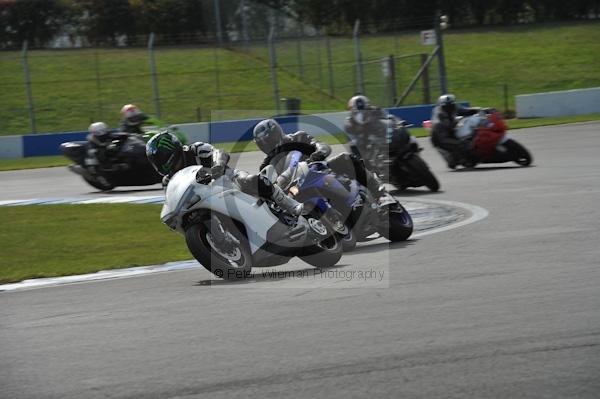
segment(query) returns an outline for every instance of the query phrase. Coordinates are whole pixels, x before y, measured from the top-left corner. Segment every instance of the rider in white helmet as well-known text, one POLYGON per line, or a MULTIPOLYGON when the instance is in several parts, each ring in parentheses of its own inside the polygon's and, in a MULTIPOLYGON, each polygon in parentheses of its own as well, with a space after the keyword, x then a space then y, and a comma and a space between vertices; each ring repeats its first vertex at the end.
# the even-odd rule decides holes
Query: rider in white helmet
POLYGON ((372 127, 379 131, 379 120, 388 117, 383 110, 377 107, 371 105, 370 101, 365 95, 357 95, 350 98, 347 105, 350 115, 347 119, 346 122, 345 130, 350 133, 354 133, 357 135, 361 135, 367 133, 367 128, 372 127))
POLYGON ((164 123, 157 119, 149 116, 142 112, 140 108, 133 104, 127 104, 122 107, 120 114, 121 116, 121 122, 120 131, 128 133, 140 134, 144 134, 143 126, 152 126, 161 127, 165 126, 164 123))
MULTIPOLYGON (((125 135, 111 131, 106 123, 102 122, 94 122, 88 128, 88 136, 87 134, 88 146, 85 162, 86 166, 91 169, 95 168, 107 162, 109 154, 118 152, 119 144, 127 137, 125 135)), ((124 164, 119 166, 125 168, 124 164)))
POLYGON ((344 129, 351 140, 350 145, 353 153, 357 155, 362 156, 368 152, 367 150, 370 145, 384 146, 388 145, 388 129, 391 125, 394 128, 403 126, 403 121, 379 108, 372 105, 367 97, 363 95, 355 95, 348 102, 348 107, 350 114, 346 119, 344 129))
POLYGON ((448 166, 453 169, 463 159, 468 159, 471 151, 470 142, 459 140, 455 134, 457 122, 456 117, 474 115, 483 109, 476 107, 470 108, 462 107, 456 103, 456 97, 452 94, 444 94, 439 97, 435 108, 433 109, 431 118, 432 126, 431 140, 434 147, 439 148, 445 151, 449 154, 447 160, 448 166))

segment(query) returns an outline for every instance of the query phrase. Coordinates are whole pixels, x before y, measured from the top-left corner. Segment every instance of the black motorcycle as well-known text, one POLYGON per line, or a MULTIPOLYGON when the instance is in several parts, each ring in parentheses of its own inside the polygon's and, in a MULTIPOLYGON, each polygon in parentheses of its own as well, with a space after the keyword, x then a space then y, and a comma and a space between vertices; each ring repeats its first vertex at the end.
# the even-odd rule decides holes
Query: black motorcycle
POLYGON ((386 183, 392 184, 401 190, 411 187, 427 186, 433 193, 439 190, 440 184, 429 168, 428 164, 418 155, 422 150, 417 141, 408 131, 409 126, 405 121, 394 118, 390 118, 385 121, 388 124, 386 138, 369 137, 364 143, 357 141, 352 146, 352 151, 363 158, 368 169, 374 171, 386 183))
POLYGON ((93 146, 89 141, 78 141, 62 143, 60 147, 63 155, 76 163, 68 166, 69 170, 81 176, 90 185, 100 190, 107 191, 119 186, 142 186, 151 185, 161 182, 162 178, 148 161, 145 148, 147 143, 137 135, 123 133, 106 146, 101 148, 93 146))

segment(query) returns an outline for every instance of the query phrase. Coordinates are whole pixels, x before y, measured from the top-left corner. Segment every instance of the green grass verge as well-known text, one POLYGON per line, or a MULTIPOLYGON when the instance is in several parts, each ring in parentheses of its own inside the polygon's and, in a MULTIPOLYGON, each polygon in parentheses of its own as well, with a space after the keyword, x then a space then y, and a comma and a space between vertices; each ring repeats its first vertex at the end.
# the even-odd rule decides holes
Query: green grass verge
MULTIPOLYGON (((444 38, 449 90, 474 105, 504 108, 503 87, 508 84, 508 107, 514 110, 514 95, 600 86, 600 24, 594 21, 563 24, 543 24, 446 31, 444 38)), ((91 121, 102 120, 116 127, 120 106, 133 101, 149 112, 153 112, 154 106, 147 51, 142 48, 100 49, 33 51, 28 55, 38 131, 85 130, 91 121)), ((162 118, 171 124, 211 119, 211 110, 228 110, 235 115, 246 115, 245 110, 270 110, 274 108, 268 50, 264 43, 242 46, 215 50, 211 48, 158 48, 156 55, 162 118)), ((299 69, 297 41, 277 41, 279 96, 293 96, 301 99, 303 109, 343 109, 347 99, 355 93, 354 48, 349 36, 331 38, 332 67, 330 80, 324 41, 306 39, 300 43, 304 68, 299 69)), ((380 59, 386 56, 430 52, 433 47, 421 45, 418 31, 393 35, 361 36, 366 91, 375 103, 384 106, 389 95, 383 83, 380 59)), ((20 52, 0 51, 0 134, 25 134, 30 128, 20 52)), ((419 68, 420 57, 398 59, 396 72, 397 90, 401 94, 419 68)), ((418 86, 404 104, 422 104, 422 89, 418 86)), ((430 69, 433 99, 438 90, 435 62, 430 69)))
POLYGON ((45 168, 50 167, 56 167, 70 165, 71 161, 63 156, 41 156, 37 157, 29 157, 17 159, 10 159, 0 160, 0 171, 5 171, 25 169, 45 168))
POLYGON ((57 205, 0 207, 0 219, 2 226, 0 233, 0 283, 15 282, 30 278, 49 277, 88 273, 108 269, 164 263, 171 261, 192 259, 183 237, 171 231, 159 221, 160 205, 109 204, 95 205, 57 205))
MULTIPOLYGON (((30 278, 52 277, 95 272, 101 270, 163 263, 171 261, 191 259, 182 237, 168 230, 159 220, 160 205, 108 204, 92 205, 59 205, 0 207, 0 221, 2 225, 0 236, 0 283, 15 282, 30 278)), ((510 120, 509 125, 515 129, 519 128, 596 120, 600 120, 600 113, 595 115, 519 120, 510 120)), ((19 166, 16 161, 22 161, 21 168, 55 166, 65 158, 58 157, 42 157, 11 161, 12 167, 19 166)), ((326 141, 333 145, 343 142, 343 136, 327 136, 326 141)), ((410 130, 415 136, 422 137, 428 134, 422 127, 410 130)), ((229 150, 235 149, 233 143, 223 143, 222 147, 229 150)), ((0 170, 6 170, 9 161, 0 161, 0 170)), ((254 143, 248 143, 246 150, 255 150, 254 143)))
MULTIPOLYGON (((71 163, 69 160, 62 156, 45 156, 43 157, 31 157, 20 159, 0 160, 0 171, 53 167, 60 166, 65 166, 71 163)), ((600 114, 590 114, 588 115, 582 115, 562 117, 524 119, 516 119, 508 120, 508 125, 512 129, 553 125, 600 120, 600 114)), ((253 142, 231 142, 215 144, 217 148, 230 152, 257 151, 258 149, 253 142)), ((343 133, 331 136, 327 135, 319 136, 319 139, 329 144, 343 144, 347 142, 347 138, 343 133)), ((425 137, 429 135, 428 131, 422 128, 410 128, 411 134, 417 137, 425 137)))

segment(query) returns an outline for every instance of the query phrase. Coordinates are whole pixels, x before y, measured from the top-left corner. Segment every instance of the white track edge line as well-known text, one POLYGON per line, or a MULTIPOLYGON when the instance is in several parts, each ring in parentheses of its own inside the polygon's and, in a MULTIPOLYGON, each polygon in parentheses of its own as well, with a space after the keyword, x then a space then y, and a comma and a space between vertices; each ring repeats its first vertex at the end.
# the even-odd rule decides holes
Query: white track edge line
MULTIPOLYGON (((5 292, 28 290, 100 281, 128 278, 175 271, 182 271, 202 267, 198 263, 190 265, 195 260, 186 260, 188 261, 172 262, 161 265, 142 266, 131 268, 122 269, 106 270, 80 275, 76 275, 60 277, 36 279, 31 279, 16 283, 0 285, 0 293, 5 292)), ((409 197, 397 197, 405 201, 426 202, 454 207, 464 209, 470 212, 470 216, 463 220, 442 227, 430 229, 425 231, 413 234, 410 238, 417 238, 446 231, 480 221, 489 215, 489 211, 479 206, 460 202, 443 200, 425 199, 421 199, 416 200, 409 197)))

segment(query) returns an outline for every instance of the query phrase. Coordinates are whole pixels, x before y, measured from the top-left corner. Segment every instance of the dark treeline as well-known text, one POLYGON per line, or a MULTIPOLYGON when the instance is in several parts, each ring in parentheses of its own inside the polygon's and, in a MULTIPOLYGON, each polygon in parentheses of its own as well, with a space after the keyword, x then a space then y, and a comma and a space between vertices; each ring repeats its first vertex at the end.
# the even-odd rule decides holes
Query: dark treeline
POLYGON ((436 9, 449 16, 451 25, 455 27, 462 27, 504 24, 509 25, 514 24, 598 18, 600 11, 600 0, 455 0, 451 1, 429 0, 374 0, 370 1, 342 0, 325 1, 315 0, 295 0, 287 2, 283 0, 264 0, 267 4, 274 5, 281 3, 294 3, 294 9, 301 18, 315 26, 322 27, 335 33, 346 30, 358 19, 370 32, 432 27, 436 9))
MULTIPOLYGON (((375 32, 431 27, 437 9, 448 15, 452 26, 459 27, 505 24, 513 24, 598 18, 600 14, 600 0, 456 0, 452 1, 426 0, 242 0, 219 0, 223 40, 238 40, 242 38, 263 38, 271 24, 276 24, 279 33, 298 34, 300 25, 308 27, 304 34, 318 30, 331 34, 344 34, 350 32, 355 19, 360 19, 362 31, 375 32)), ((25 39, 33 46, 45 46, 59 38, 71 45, 128 45, 143 44, 142 38, 153 32, 165 43, 213 42, 216 36, 215 0, 0 0, 0 48, 19 48, 25 39)))

